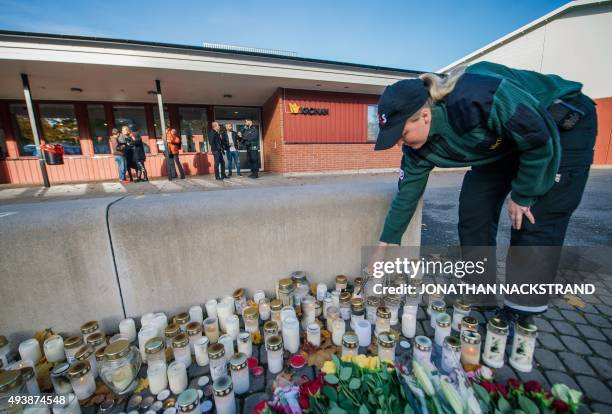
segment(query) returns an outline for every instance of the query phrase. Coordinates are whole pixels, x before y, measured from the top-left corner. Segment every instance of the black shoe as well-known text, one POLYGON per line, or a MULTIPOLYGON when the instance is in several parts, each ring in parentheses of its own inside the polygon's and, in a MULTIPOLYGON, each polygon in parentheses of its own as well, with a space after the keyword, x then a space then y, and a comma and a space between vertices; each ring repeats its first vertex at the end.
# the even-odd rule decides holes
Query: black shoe
POLYGON ((185 176, 181 176, 180 179, 184 180, 186 177, 185 176))
POLYGON ((219 177, 215 177, 216 180, 221 180, 223 179, 219 177))
POLYGON ((240 173, 236 174, 239 176, 244 176, 240 173))

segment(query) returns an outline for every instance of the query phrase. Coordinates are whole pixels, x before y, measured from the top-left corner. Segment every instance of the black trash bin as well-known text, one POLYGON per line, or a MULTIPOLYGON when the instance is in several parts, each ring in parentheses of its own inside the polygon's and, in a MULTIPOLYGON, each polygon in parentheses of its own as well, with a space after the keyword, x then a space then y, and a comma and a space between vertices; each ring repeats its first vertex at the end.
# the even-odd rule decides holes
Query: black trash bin
POLYGON ((65 162, 63 162, 64 149, 62 145, 56 144, 46 144, 41 146, 41 148, 45 162, 49 165, 61 165, 65 162))

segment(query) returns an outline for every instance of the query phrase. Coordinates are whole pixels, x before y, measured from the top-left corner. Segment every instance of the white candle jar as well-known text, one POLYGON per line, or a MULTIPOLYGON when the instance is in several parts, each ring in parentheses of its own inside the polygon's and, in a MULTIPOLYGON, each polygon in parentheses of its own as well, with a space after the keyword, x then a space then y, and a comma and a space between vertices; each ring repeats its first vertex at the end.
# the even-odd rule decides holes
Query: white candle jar
POLYGON ((174 337, 172 345, 175 362, 176 361, 182 362, 185 366, 187 368, 192 364, 192 358, 189 343, 189 337, 184 333, 182 333, 174 337))
POLYGON ((333 290, 330 295, 332 299, 332 305, 335 307, 339 308, 340 302, 340 296, 341 292, 337 290, 333 290))
POLYGON ((262 321, 268 321, 271 317, 271 315, 270 300, 264 297, 257 302, 258 303, 258 307, 259 315, 262 321))
POLYGON ((431 317, 432 310, 432 306, 435 301, 444 299, 444 295, 442 294, 437 293, 433 293, 428 295, 428 306, 426 310, 427 315, 431 317))
POLYGON ((517 370, 523 372, 530 372, 532 369, 532 363, 535 347, 535 343, 537 335, 537 328, 535 324, 519 321, 516 326, 510 359, 509 360, 510 365, 517 370))
POLYGON ((157 328, 158 332, 158 336, 164 337, 165 328, 168 326, 168 319, 166 314, 160 312, 153 315, 155 315, 152 323, 157 328))
POLYGON ((368 320, 360 320, 356 322, 355 329, 357 335, 359 339, 359 347, 369 347, 371 343, 372 333, 371 324, 368 320))
POLYGON ((175 323, 179 325, 182 332, 185 332, 187 324, 190 322, 190 316, 188 312, 181 312, 174 316, 173 324, 174 323, 175 323))
POLYGON ((335 306, 330 306, 327 310, 326 322, 327 330, 331 333, 333 334, 334 324, 333 326, 333 321, 337 319, 341 319, 339 309, 335 306))
POLYGON ((307 327, 307 342, 316 347, 320 347, 320 328, 319 324, 315 323, 310 323, 307 327))
POLYGON ((119 331, 121 335, 125 338, 131 343, 135 341, 137 337, 135 322, 132 318, 128 318, 123 320, 119 322, 119 331))
POLYGON ((374 296, 369 296, 366 300, 366 318, 370 321, 371 325, 375 325, 377 318, 377 310, 379 306, 380 308, 381 302, 381 298, 374 296))
POLYGON ((317 300, 320 301, 324 301, 325 298, 327 293, 327 285, 323 283, 318 283, 316 288, 316 292, 317 300))
POLYGON ((211 345, 208 350, 209 354, 210 373, 213 381, 219 378, 227 375, 227 364, 225 351, 225 347, 221 343, 217 343, 211 345))
POLYGON ((152 324, 155 317, 155 314, 151 312, 150 312, 142 315, 140 321, 140 326, 142 327, 147 325, 152 324))
POLYGON ((154 325, 150 324, 142 327, 138 333, 138 343, 141 356, 143 362, 146 362, 146 358, 145 347, 146 343, 151 339, 158 336, 158 330, 154 325))
POLYGON ((482 358, 484 363, 490 367, 495 368, 501 368, 504 364, 504 354, 509 331, 508 324, 500 318, 493 318, 488 321, 487 330, 482 358))
POLYGON ((252 351, 253 347, 251 334, 247 332, 242 332, 238 335, 237 342, 237 349, 239 353, 243 353, 248 357, 252 357, 252 351))
POLYGON ((244 327, 246 332, 251 333, 256 333, 259 329, 259 315, 257 307, 246 307, 243 313, 244 327))
POLYGON ((309 292, 309 288, 306 286, 299 286, 294 289, 294 306, 298 307, 301 306, 301 303, 304 297, 308 296, 309 292))
POLYGON ((269 371, 273 374, 277 374, 281 372, 283 368, 283 339, 278 335, 271 335, 266 341, 266 346, 268 366, 269 371))
POLYGON ((104 334, 100 328, 99 325, 98 321, 93 320, 87 322, 82 325, 81 324, 80 330, 83 337, 83 339, 87 344, 87 338, 92 334, 96 333, 100 333, 104 334))
POLYGON ((461 323, 464 317, 469 316, 471 309, 470 305, 460 300, 458 300, 454 303, 453 308, 452 329, 459 332, 461 331, 461 323))
POLYGON ((316 299, 312 296, 308 295, 303 298, 301 303, 302 315, 302 319, 301 321, 303 329, 306 329, 308 325, 315 322, 316 318, 316 299))
POLYGON ((212 317, 206 318, 203 323, 204 327, 204 332, 206 336, 209 340, 211 344, 216 343, 218 340, 220 332, 219 333, 218 319, 212 317))
POLYGON ((253 294, 253 299, 254 303, 259 304, 261 300, 266 298, 265 292, 262 290, 256 290, 253 294))
POLYGON ((295 271, 291 273, 291 278, 296 288, 303 287, 309 287, 309 281, 306 272, 302 271, 295 271))
POLYGON ((377 310, 376 314, 377 318, 376 319, 375 334, 377 337, 380 332, 386 332, 390 331, 391 312, 388 308, 384 306, 380 306, 377 310))
POLYGON ((165 345, 165 341, 160 337, 155 337, 147 341, 145 345, 145 352, 147 359, 147 363, 157 362, 157 361, 161 362, 166 363, 165 345))
POLYGON ((66 394, 66 400, 59 400, 53 404, 52 408, 53 414, 81 414, 81 411, 79 401, 75 394, 70 392, 71 393, 66 394))
POLYGON ((358 320, 365 320, 365 306, 363 300, 360 298, 351 298, 351 321, 350 323, 351 329, 355 330, 355 327, 358 320))
POLYGON ((107 346, 105 350, 104 359, 100 362, 99 369, 99 376, 108 387, 117 395, 124 395, 132 392, 138 383, 137 376, 141 366, 141 355, 138 349, 129 345, 128 340, 119 340, 107 346))
POLYGON ((97 362, 95 354, 95 350, 89 345, 85 345, 79 349, 75 355, 76 361, 86 361, 89 363, 92 375, 93 375, 94 379, 98 377, 98 371, 97 362))
POLYGON ((445 338, 451 334, 451 318, 448 314, 444 313, 439 313, 436 319, 436 325, 435 330, 434 341, 436 345, 442 347, 445 338))
POLYGON ((218 317, 217 310, 218 303, 216 299, 211 299, 205 303, 206 312, 208 318, 214 318, 216 319, 218 317))
POLYGON ((329 308, 334 307, 333 298, 332 300, 331 295, 329 295, 325 297, 323 301, 323 305, 322 314, 323 318, 327 318, 327 315, 329 308))
POLYGON ((355 332, 349 331, 350 332, 345 332, 342 338, 342 357, 349 356, 354 357, 358 355, 358 351, 359 341, 358 337, 355 332))
POLYGON ((149 384, 149 388, 152 395, 156 395, 168 387, 167 366, 165 362, 157 361, 153 361, 148 364, 147 371, 147 376, 149 384))
POLYGON ((187 368, 182 362, 178 361, 174 361, 169 365, 167 369, 168 381, 169 387, 171 392, 177 395, 181 393, 186 389, 188 385, 187 368))
POLYGON ((249 370, 247 366, 247 356, 239 352, 233 355, 229 362, 230 367, 231 377, 234 389, 234 392, 238 395, 245 394, 249 389, 249 370))
POLYGON ((283 306, 281 301, 277 299, 273 299, 270 304, 271 310, 271 316, 270 321, 275 321, 278 325, 280 331, 281 325, 281 314, 282 306, 283 306))
POLYGON ((446 309, 446 305, 444 301, 440 299, 439 299, 432 301, 430 304, 431 309, 430 312, 430 326, 435 329, 437 316, 440 314, 445 313, 446 309))
POLYGON ((263 325, 264 337, 264 343, 270 336, 279 334, 280 330, 279 329, 278 323, 276 321, 270 320, 263 325))
POLYGON ((432 347, 432 343, 430 339, 424 336, 416 336, 415 338, 413 352, 413 359, 422 364, 429 364, 431 361, 432 347))
POLYGON ((233 296, 236 314, 241 315, 244 309, 247 305, 247 300, 246 295, 244 289, 240 288, 238 289, 237 289, 233 292, 233 296))
POLYGON ((417 319, 418 305, 405 305, 403 309, 402 320, 402 334, 407 338, 413 338, 416 334, 416 327, 417 319))
POLYGON ((217 310, 219 326, 222 332, 226 332, 226 326, 227 320, 233 313, 234 308, 233 298, 231 302, 225 298, 217 306, 217 310))
POLYGON ((346 321, 351 319, 351 306, 350 301, 352 297, 350 292, 345 291, 340 294, 339 303, 339 309, 341 318, 346 321))
POLYGON ((213 385, 215 408, 217 414, 236 414, 237 411, 232 381, 228 376, 223 376, 214 381, 213 385))
POLYGON ((201 306, 199 305, 195 305, 190 307, 188 312, 190 316, 190 321, 195 322, 202 323, 204 318, 203 317, 203 311, 201 306))
POLYGON ((68 373, 71 382, 72 388, 79 401, 85 400, 92 396, 95 392, 96 388, 95 380, 93 376, 88 361, 78 361, 70 369, 68 373))
POLYGON ((31 361, 35 365, 37 364, 42 356, 40 346, 37 340, 33 338, 27 340, 20 343, 18 347, 18 350, 21 360, 27 360, 31 361))
POLYGON ((395 336, 389 332, 380 332, 377 338, 378 346, 378 356, 381 361, 385 360, 393 362, 395 361, 395 356, 396 340, 395 336))
POLYGON ((470 316, 464 316, 461 323, 460 336, 462 335, 464 331, 469 331, 478 332, 478 323, 476 319, 474 317, 470 316))
POLYGON ((204 336, 199 339, 194 345, 196 363, 200 366, 205 366, 209 364, 208 350, 209 340, 208 338, 204 336))
POLYGON ((178 412, 182 414, 200 414, 200 397, 197 389, 189 388, 182 392, 178 397, 176 401, 176 407, 178 408, 178 412))
POLYGON ((278 292, 277 299, 280 300, 283 306, 294 306, 294 293, 295 287, 292 280, 289 278, 285 278, 278 281, 278 292))
POLYGON ((458 337, 452 336, 447 336, 444 340, 442 349, 441 368, 444 373, 448 374, 460 367, 461 349, 461 342, 458 337))
POLYGON ((173 339, 180 333, 181 333, 179 324, 171 323, 164 330, 164 334, 165 338, 166 348, 171 348, 173 339))
POLYGON ((64 347, 64 343, 63 338, 59 335, 52 335, 45 340, 43 346, 44 353, 46 358, 48 362, 55 363, 64 361, 66 359, 64 347))
POLYGON ((346 289, 348 284, 348 280, 347 276, 343 275, 337 275, 335 278, 335 287, 336 291, 340 292, 346 289))
POLYGON ((69 378, 68 377, 68 372, 70 368, 70 363, 64 362, 60 363, 53 368, 50 375, 53 388, 56 394, 67 394, 72 392, 72 386, 69 378))
POLYGON ((333 319, 332 324, 333 328, 332 333, 332 342, 337 346, 342 346, 342 340, 344 333, 345 335, 346 326, 345 321, 341 318, 333 319))
POLYGON ((0 360, 1 364, 0 366, 5 367, 8 365, 8 356, 10 352, 10 346, 8 341, 6 337, 2 335, 0 335, 0 360))
POLYGON ((32 367, 24 367, 19 370, 21 373, 22 378, 26 386, 27 391, 29 395, 39 395, 40 393, 39 385, 38 384, 35 369, 32 367))
POLYGON ((297 318, 296 312, 294 307, 290 306, 284 306, 281 311, 281 331, 283 328, 283 324, 285 319, 291 317, 297 318))
POLYGON ((389 309, 391 315, 390 320, 390 325, 394 326, 400 322, 398 317, 401 300, 399 296, 386 296, 383 301, 385 307, 389 309))
POLYGON ((462 364, 479 365, 480 361, 481 338, 479 333, 471 331, 464 331, 461 336, 461 360, 462 364))
POLYGON ((299 324, 297 318, 293 317, 288 317, 283 321, 282 338, 283 336, 284 348, 292 354, 298 352, 300 343, 299 324))
POLYGON ((220 343, 224 346, 225 350, 225 354, 228 358, 232 355, 233 355, 235 351, 233 338, 229 335, 227 334, 223 334, 219 339, 219 343, 220 343))
POLYGON ((201 322, 194 321, 187 324, 186 328, 186 332, 188 336, 189 340, 190 351, 193 356, 195 353, 195 344, 198 340, 202 338, 202 326, 201 322))

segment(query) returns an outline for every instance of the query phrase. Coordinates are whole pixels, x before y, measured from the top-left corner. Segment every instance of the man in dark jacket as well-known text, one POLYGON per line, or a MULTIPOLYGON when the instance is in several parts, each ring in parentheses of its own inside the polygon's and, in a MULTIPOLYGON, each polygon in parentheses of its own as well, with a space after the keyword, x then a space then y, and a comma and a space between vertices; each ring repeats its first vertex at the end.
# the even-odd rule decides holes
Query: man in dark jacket
POLYGON ((259 151, 259 131, 257 127, 253 125, 252 120, 248 119, 246 121, 246 126, 241 133, 241 138, 247 150, 247 158, 249 162, 251 170, 250 178, 258 178, 258 174, 260 166, 259 164, 260 160, 259 151))
POLYGON ((224 143, 223 138, 220 131, 220 126, 218 122, 214 121, 212 124, 212 130, 208 132, 208 142, 209 142, 211 151, 214 157, 214 172, 216 180, 221 180, 227 178, 225 174, 225 164, 223 156, 226 146, 224 143))

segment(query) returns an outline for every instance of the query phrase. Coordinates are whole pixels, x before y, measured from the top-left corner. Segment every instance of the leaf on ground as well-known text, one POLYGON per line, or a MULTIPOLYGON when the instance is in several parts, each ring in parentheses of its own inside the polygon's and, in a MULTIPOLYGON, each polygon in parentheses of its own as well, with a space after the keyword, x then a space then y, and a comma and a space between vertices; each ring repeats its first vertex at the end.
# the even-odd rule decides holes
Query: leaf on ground
POLYGON ((585 303, 581 298, 575 295, 565 295, 564 298, 568 304, 573 306, 575 307, 584 308, 586 304, 585 303))

